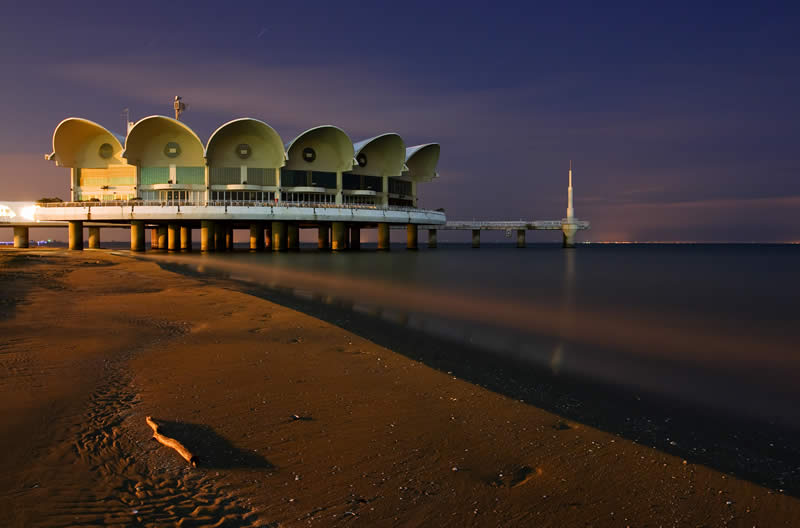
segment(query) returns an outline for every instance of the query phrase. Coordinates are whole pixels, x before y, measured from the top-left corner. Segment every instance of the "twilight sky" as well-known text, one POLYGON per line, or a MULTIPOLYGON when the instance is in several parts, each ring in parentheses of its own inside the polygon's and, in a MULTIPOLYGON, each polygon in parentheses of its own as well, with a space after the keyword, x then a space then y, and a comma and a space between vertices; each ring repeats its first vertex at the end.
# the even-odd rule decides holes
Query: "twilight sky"
MULTIPOLYGON (((132 118, 171 113, 172 97, 179 93, 190 106, 183 119, 204 141, 219 124, 242 115, 264 119, 287 141, 303 130, 322 123, 340 125, 354 141, 389 131, 400 133, 408 144, 441 142, 440 180, 420 187, 422 207, 444 207, 450 219, 559 219, 565 214, 567 165, 571 157, 575 166, 576 216, 592 221, 592 230, 579 236, 586 240, 800 241, 800 4, 751 3, 749 7, 704 8, 701 2, 655 7, 640 2, 609 8, 575 2, 558 8, 555 3, 383 2, 72 2, 32 8, 33 2, 0 3, 0 200, 31 200, 46 196, 68 197, 68 172, 45 161, 55 124, 69 115, 87 118, 123 132, 122 108, 130 108, 132 118)), ((536 234, 530 241, 558 241, 552 235, 536 234)), ((0 239, 11 239, 9 228, 0 232, 0 239)))

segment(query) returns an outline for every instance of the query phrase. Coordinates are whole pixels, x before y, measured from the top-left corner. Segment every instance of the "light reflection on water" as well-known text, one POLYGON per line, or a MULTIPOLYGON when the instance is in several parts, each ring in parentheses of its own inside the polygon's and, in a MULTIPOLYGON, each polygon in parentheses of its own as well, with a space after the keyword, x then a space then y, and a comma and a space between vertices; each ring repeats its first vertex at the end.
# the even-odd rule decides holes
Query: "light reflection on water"
POLYGON ((794 385, 800 370, 798 354, 800 282, 794 276, 800 265, 800 249, 796 246, 679 246, 585 246, 572 251, 545 244, 524 249, 486 245, 477 251, 465 246, 441 246, 437 250, 327 253, 307 249, 298 253, 245 253, 159 257, 194 266, 201 272, 223 272, 232 278, 259 283, 313 301, 339 304, 356 311, 483 348, 490 352, 510 355, 548 366, 555 372, 574 372, 612 383, 668 394, 688 401, 721 406, 793 424, 800 423, 794 403, 800 392, 794 385))

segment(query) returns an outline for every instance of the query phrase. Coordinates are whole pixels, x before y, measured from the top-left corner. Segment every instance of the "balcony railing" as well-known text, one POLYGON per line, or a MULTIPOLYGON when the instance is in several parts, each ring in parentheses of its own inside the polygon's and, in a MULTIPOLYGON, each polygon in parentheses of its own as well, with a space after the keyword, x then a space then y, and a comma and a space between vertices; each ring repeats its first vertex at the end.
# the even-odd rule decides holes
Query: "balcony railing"
POLYGON ((329 209, 358 209, 379 210, 411 212, 421 210, 414 207, 367 204, 341 204, 314 202, 287 202, 283 201, 275 202, 239 201, 144 201, 140 200, 132 201, 122 200, 120 201, 50 202, 37 204, 38 207, 48 208, 69 207, 140 207, 144 206, 153 207, 206 207, 210 206, 219 207, 256 207, 285 208, 295 207, 329 209))

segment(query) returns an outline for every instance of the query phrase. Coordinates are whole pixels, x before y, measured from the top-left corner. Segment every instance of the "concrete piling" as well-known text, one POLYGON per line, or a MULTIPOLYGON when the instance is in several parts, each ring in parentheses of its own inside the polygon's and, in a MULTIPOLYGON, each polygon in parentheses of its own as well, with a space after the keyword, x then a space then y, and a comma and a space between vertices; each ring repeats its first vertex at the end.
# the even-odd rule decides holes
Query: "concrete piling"
POLYGON ((350 227, 350 249, 355 250, 360 250, 360 226, 354 225, 350 227))
POLYGON ((233 251, 234 247, 234 231, 232 222, 225 225, 225 251, 233 251))
POLYGON ((158 249, 162 250, 166 250, 168 247, 168 230, 166 225, 159 225, 157 230, 158 234, 158 249))
POLYGON ((69 221, 68 232, 69 230, 69 246, 68 246, 70 250, 83 250, 83 221, 69 221))
POLYGON ((287 242, 286 238, 287 234, 287 227, 285 221, 272 221, 272 251, 285 251, 287 242))
POLYGON ((265 226, 262 234, 264 241, 264 246, 265 250, 270 250, 272 245, 272 227, 271 223, 267 222, 265 226))
POLYGON ((16 226, 13 228, 14 242, 14 248, 29 248, 29 228, 24 226, 16 226))
POLYGON ((346 225, 342 222, 332 222, 332 251, 340 251, 346 248, 345 238, 346 240, 346 225))
POLYGON ((88 227, 88 247, 91 249, 99 249, 101 244, 100 239, 100 227, 88 227))
POLYGON ((524 229, 520 229, 518 230, 517 231, 517 243, 516 247, 519 248, 525 248, 526 246, 526 232, 524 229))
POLYGON ((151 249, 158 249, 158 229, 156 228, 150 228, 150 233, 151 249))
POLYGON ((378 250, 382 250, 386 251, 390 250, 390 234, 389 223, 383 222, 378 224, 378 250))
POLYGON ((264 250, 264 230, 263 225, 259 222, 254 222, 250 224, 250 250, 259 252, 264 250))
POLYGON ((191 251, 192 247, 192 230, 191 226, 187 225, 180 225, 180 247, 181 251, 191 251))
POLYGON ((480 230, 478 229, 473 229, 472 232, 472 248, 479 248, 480 246, 480 230))
POLYGON ((215 229, 214 222, 212 221, 203 220, 201 223, 201 252, 205 252, 214 251, 215 249, 214 238, 215 240, 215 229))
POLYGON ((437 230, 435 229, 429 229, 428 232, 428 247, 431 248, 437 248, 438 244, 437 230))
POLYGON ((415 224, 407 224, 407 249, 412 250, 416 250, 418 247, 417 243, 418 239, 418 226, 415 224))
POLYGON ((287 224, 287 244, 289 250, 299 250, 299 226, 297 223, 291 222, 287 224))
POLYGON ((327 224, 320 224, 318 227, 318 249, 327 250, 329 246, 329 228, 327 224))
POLYGON ((145 230, 144 221, 131 221, 131 228, 130 232, 131 238, 131 251, 137 252, 141 252, 145 250, 145 230))
POLYGON ((215 221, 214 224, 214 251, 221 252, 225 250, 225 241, 226 227, 223 222, 215 221))
POLYGON ((168 241, 167 250, 173 252, 178 250, 180 245, 180 227, 176 224, 168 224, 168 241))

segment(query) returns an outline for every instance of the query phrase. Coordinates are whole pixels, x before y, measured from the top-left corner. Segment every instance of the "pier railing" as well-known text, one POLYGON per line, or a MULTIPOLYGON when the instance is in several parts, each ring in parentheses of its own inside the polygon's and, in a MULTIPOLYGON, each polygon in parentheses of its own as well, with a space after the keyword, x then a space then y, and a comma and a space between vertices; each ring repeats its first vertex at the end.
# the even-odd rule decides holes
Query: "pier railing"
POLYGON ((120 200, 122 201, 106 201, 52 202, 36 203, 38 207, 50 208, 59 207, 140 207, 144 206, 151 207, 256 207, 287 208, 293 207, 312 208, 344 209, 380 210, 410 212, 425 210, 416 207, 366 204, 338 204, 323 202, 283 202, 229 201, 135 201, 120 200))

